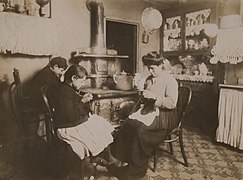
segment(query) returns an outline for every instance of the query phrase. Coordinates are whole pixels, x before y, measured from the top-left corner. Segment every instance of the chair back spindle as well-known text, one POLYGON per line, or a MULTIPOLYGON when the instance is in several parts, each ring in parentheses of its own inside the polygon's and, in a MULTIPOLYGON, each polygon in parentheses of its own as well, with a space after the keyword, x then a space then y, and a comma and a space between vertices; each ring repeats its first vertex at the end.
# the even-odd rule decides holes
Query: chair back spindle
POLYGON ((18 69, 16 68, 14 68, 13 71, 13 75, 14 81, 10 84, 9 91, 10 104, 12 108, 14 116, 14 117, 19 127, 23 130, 24 128, 24 117, 23 102, 25 97, 24 97, 22 88, 20 74, 18 69))
POLYGON ((14 82, 16 86, 18 95, 20 98, 24 98, 23 93, 22 86, 21 88, 21 83, 20 74, 18 69, 14 68, 13 74, 14 80, 14 82))
POLYGON ((46 109, 45 116, 46 133, 47 142, 50 147, 52 144, 52 140, 54 135, 55 137, 55 133, 53 125, 53 119, 54 114, 53 114, 55 110, 54 109, 54 108, 50 106, 49 101, 47 95, 48 86, 43 86, 41 89, 43 100, 45 104, 46 109))
POLYGON ((178 89, 178 98, 177 107, 178 121, 179 123, 178 127, 180 127, 185 117, 186 111, 187 108, 190 103, 192 95, 192 92, 190 88, 185 86, 180 86, 178 89))

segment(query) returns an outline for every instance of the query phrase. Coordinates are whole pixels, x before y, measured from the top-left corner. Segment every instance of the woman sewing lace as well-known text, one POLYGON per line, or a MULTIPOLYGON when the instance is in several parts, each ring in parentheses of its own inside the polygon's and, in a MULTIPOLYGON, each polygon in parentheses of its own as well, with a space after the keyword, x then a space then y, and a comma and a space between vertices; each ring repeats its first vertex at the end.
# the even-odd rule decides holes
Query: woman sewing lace
MULTIPOLYGON (((140 177, 145 175, 147 170, 149 158, 151 157, 154 148, 162 142, 169 131, 177 125, 177 114, 175 110, 178 97, 178 85, 174 77, 170 75, 168 68, 170 64, 162 55, 152 51, 142 58, 144 64, 148 69, 151 75, 146 78, 144 86, 143 96, 144 98, 144 107, 141 108, 136 112, 130 115, 129 118, 125 123, 118 134, 112 147, 112 151, 115 156, 121 160, 127 162, 128 166, 122 169, 115 169, 114 173, 118 172, 126 179, 136 179, 136 177, 140 177)), ((114 168, 110 169, 114 171, 114 168)))

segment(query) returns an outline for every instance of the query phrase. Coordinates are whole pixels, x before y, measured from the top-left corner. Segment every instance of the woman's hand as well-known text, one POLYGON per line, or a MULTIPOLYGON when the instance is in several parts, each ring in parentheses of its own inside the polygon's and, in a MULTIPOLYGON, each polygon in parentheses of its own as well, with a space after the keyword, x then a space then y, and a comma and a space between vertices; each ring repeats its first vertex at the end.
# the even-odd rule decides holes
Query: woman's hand
POLYGON ((143 93, 144 98, 157 100, 157 96, 151 91, 147 90, 144 90, 143 93))
POLYGON ((93 99, 93 95, 90 93, 85 93, 83 96, 82 100, 81 101, 85 103, 86 103, 92 100, 93 99))

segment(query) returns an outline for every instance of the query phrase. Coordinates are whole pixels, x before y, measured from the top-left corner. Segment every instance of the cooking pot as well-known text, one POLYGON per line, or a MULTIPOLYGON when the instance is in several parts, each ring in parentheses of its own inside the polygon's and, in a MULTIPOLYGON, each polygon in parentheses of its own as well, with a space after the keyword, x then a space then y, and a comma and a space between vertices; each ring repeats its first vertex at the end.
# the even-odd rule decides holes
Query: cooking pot
POLYGON ((122 71, 122 72, 118 74, 114 74, 113 77, 113 79, 116 85, 116 89, 123 90, 132 90, 133 88, 133 78, 132 76, 127 74, 126 72, 122 71))

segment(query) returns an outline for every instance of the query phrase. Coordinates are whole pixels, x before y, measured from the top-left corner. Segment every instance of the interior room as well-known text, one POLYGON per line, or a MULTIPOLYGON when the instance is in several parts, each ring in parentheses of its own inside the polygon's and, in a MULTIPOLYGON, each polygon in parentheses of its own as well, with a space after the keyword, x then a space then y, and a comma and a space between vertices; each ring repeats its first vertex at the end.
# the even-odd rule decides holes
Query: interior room
MULTIPOLYGON (((233 180, 243 179, 243 27, 243 0, 67 0, 0 0, 0 162, 0 179, 64 179, 115 180, 121 179, 161 180, 208 179, 212 180, 225 179, 233 180), (119 171, 120 165, 131 167, 132 163, 120 160, 116 171, 101 161, 93 163, 91 151, 85 142, 81 142, 84 154, 81 158, 73 146, 66 138, 60 138, 60 127, 55 125, 58 109, 50 105, 43 85, 38 90, 42 102, 40 103, 31 97, 37 86, 30 87, 33 80, 45 66, 55 73, 55 68, 62 68, 59 78, 62 85, 66 83, 71 86, 82 103, 89 106, 88 119, 94 114, 100 117, 113 128, 113 143, 129 122, 138 109, 143 109, 146 105, 146 84, 151 76, 155 76, 153 69, 161 64, 146 64, 146 58, 156 53, 159 55, 150 59, 150 63, 160 56, 159 60, 170 79, 167 83, 177 82, 172 91, 176 91, 174 106, 168 109, 162 101, 171 95, 163 83, 148 98, 154 100, 152 113, 158 110, 158 114, 149 118, 150 125, 141 120, 142 126, 150 127, 158 116, 161 120, 161 110, 176 111, 178 122, 175 127, 168 130, 165 136, 153 146, 154 150, 139 159, 147 159, 145 173, 142 177, 123 175, 130 171, 119 171), (85 68, 85 74, 81 77, 74 75, 67 81, 68 72, 71 66, 85 68), (62 67, 51 65, 51 61, 55 58, 65 60, 66 64, 62 67), (81 90, 74 85, 76 78, 86 78, 81 90), (40 113, 33 104, 45 104, 45 110, 40 113), (180 87, 186 87, 188 93, 180 93, 180 87), (87 96, 91 98, 84 103, 83 98, 87 96), (161 98, 155 94, 164 92, 161 98)), ((70 107, 69 102, 62 100, 64 104, 73 111, 77 106, 70 107)), ((57 89, 53 96, 61 95, 61 90, 57 89)), ((132 135, 123 141, 133 141, 132 135)), ((136 152, 130 151, 131 156, 136 156, 136 152)), ((50 81, 47 75, 43 80, 50 81)), ((111 146, 111 153, 116 152, 111 146)), ((129 147, 125 146, 118 150, 125 149, 129 147)), ((153 141, 151 136, 148 144, 153 141)), ((148 92, 153 92, 152 87, 148 92)))

